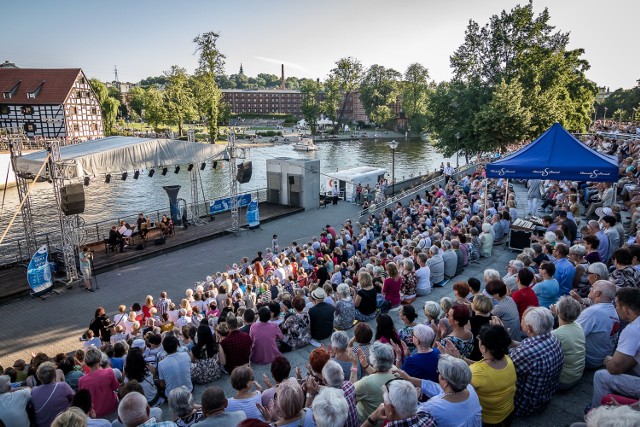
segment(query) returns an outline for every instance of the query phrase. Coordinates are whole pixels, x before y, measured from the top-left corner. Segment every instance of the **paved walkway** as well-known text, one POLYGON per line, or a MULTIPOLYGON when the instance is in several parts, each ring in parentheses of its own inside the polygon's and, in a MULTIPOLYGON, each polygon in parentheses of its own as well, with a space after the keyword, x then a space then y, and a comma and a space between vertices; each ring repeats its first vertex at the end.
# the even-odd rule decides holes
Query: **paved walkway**
MULTIPOLYGON (((32 351, 43 351, 51 355, 80 347, 78 338, 88 324, 97 306, 104 306, 111 318, 121 303, 129 306, 134 302, 143 303, 147 293, 157 298, 161 290, 166 290, 174 301, 180 301, 186 288, 207 275, 222 269, 245 256, 250 256, 270 245, 272 234, 278 234, 281 245, 294 241, 307 242, 327 224, 337 227, 347 218, 355 218, 358 211, 354 205, 342 202, 337 206, 330 206, 281 219, 264 225, 263 229, 234 236, 227 236, 114 271, 98 275, 99 291, 91 294, 76 289, 59 295, 51 295, 45 301, 26 299, 1 307, 0 312, 0 365, 10 366, 17 357, 28 360, 32 351)), ((571 392, 557 395, 545 413, 538 417, 516 420, 513 426, 563 426, 582 420, 582 410, 591 397, 592 374, 587 374, 571 392)), ((469 267, 460 275, 443 288, 436 288, 429 296, 418 299, 413 305, 421 308, 426 300, 438 300, 444 296, 452 296, 451 283, 471 277, 481 278, 485 268, 494 268, 502 273, 509 260, 514 258, 516 254, 504 249, 496 249, 493 256, 469 267)), ((305 366, 313 346, 307 347, 287 354, 292 366, 305 366)), ((261 381, 263 372, 269 375, 269 365, 254 365, 255 377, 261 381)), ((526 207, 526 197, 522 188, 516 187, 518 207, 526 207)), ((216 383, 223 387, 229 397, 234 394, 227 377, 216 383)), ((195 402, 199 401, 205 386, 196 386, 194 393, 195 402)), ((397 312, 391 312, 397 326, 401 325, 397 312)), ((419 321, 424 321, 424 316, 419 308, 419 321)), ((169 415, 164 404, 165 417, 169 415)))

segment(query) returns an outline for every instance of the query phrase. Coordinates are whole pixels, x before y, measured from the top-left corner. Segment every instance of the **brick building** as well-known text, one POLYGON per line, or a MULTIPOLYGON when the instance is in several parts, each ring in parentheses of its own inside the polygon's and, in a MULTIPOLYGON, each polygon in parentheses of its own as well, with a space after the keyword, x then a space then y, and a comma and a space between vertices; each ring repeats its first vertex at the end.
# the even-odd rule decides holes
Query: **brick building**
POLYGON ((297 116, 301 116, 302 93, 297 90, 255 90, 233 89, 222 89, 223 101, 229 105, 233 114, 291 114, 297 116))
POLYGON ((100 104, 83 71, 79 68, 67 69, 33 69, 6 67, 0 67, 0 128, 13 129, 23 129, 27 137, 62 138, 85 140, 104 137, 104 132, 100 104))

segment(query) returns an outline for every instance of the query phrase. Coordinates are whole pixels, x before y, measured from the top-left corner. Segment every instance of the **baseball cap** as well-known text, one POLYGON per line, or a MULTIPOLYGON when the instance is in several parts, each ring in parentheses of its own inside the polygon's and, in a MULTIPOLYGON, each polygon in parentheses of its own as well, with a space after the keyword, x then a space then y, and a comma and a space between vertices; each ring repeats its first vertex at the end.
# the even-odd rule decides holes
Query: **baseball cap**
POLYGON ((613 216, 613 212, 611 208, 607 207, 600 207, 595 210, 595 212, 599 218, 601 218, 608 215, 613 216))

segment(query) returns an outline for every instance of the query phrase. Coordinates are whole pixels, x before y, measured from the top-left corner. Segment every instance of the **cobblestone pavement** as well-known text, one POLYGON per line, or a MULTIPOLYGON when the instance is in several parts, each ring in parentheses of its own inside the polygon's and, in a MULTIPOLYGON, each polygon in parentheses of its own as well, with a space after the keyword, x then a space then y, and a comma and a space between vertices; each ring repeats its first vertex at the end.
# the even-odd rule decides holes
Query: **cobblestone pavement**
MULTIPOLYGON (((342 202, 337 206, 329 205, 325 208, 313 210, 265 224, 258 231, 242 232, 237 236, 226 236, 97 276, 99 290, 94 293, 87 293, 77 288, 57 295, 50 294, 46 300, 25 299, 0 307, 0 365, 7 367, 17 358, 28 360, 32 351, 42 351, 50 355, 80 348, 78 338, 93 316, 96 307, 104 306, 111 318, 121 303, 129 306, 134 302, 143 303, 147 293, 157 298, 164 289, 175 302, 181 299, 186 288, 210 274, 270 246, 272 235, 277 234, 281 246, 294 241, 305 243, 328 223, 337 228, 348 218, 356 218, 358 210, 354 205, 342 202)), ((587 373, 580 384, 568 393, 558 394, 544 413, 537 417, 516 420, 513 426, 563 426, 582 420, 582 410, 591 398, 592 373, 587 373)), ((517 255, 503 248, 496 248, 492 257, 466 268, 463 274, 457 277, 443 288, 436 288, 430 295, 418 299, 413 305, 420 307, 428 300, 438 300, 444 296, 452 296, 451 286, 455 281, 475 277, 481 278, 485 268, 493 268, 503 272, 509 260, 517 255)), ((307 347, 287 354, 292 366, 305 366, 313 346, 307 347)), ((261 381, 263 372, 269 375, 269 365, 252 365, 256 378, 261 381)), ((217 384, 223 387, 230 398, 234 392, 227 378, 223 377, 217 384)), ((518 207, 526 206, 526 195, 517 187, 518 207)), ((195 386, 194 397, 197 403, 205 387, 195 386)), ((391 312, 397 326, 401 324, 397 312, 391 312)), ((418 321, 425 320, 421 310, 417 310, 420 315, 418 321)), ((170 416, 165 404, 165 416, 170 416)))

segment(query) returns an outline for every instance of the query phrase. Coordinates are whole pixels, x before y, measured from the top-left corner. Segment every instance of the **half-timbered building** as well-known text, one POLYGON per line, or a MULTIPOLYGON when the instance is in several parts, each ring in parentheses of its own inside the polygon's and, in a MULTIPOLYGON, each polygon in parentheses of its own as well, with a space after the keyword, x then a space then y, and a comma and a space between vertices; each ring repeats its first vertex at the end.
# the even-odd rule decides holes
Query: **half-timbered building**
POLYGON ((83 71, 79 68, 65 69, 0 68, 0 127, 10 129, 22 129, 28 137, 63 138, 70 140, 85 140, 105 137, 99 101, 83 71))

